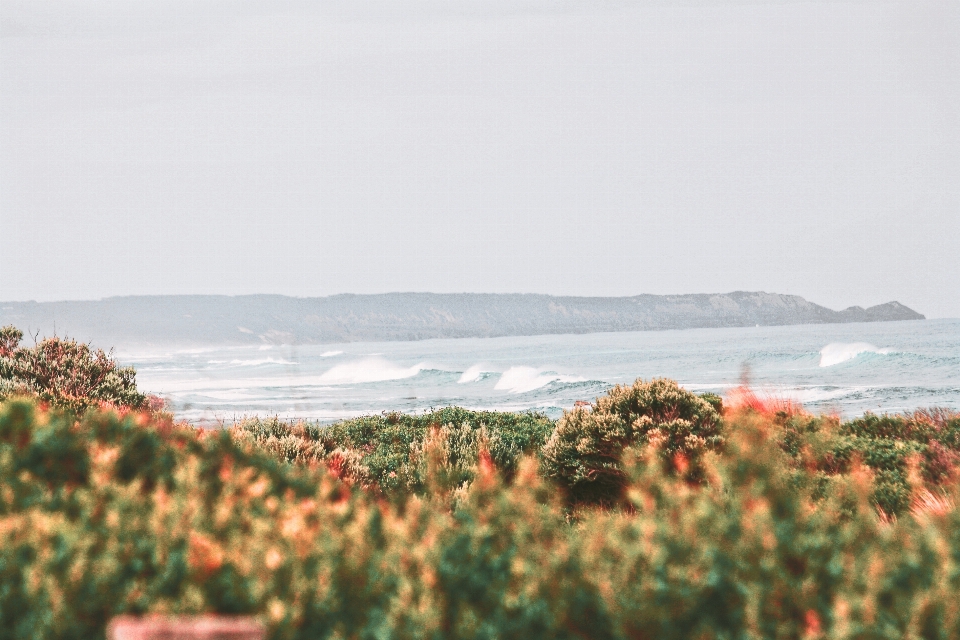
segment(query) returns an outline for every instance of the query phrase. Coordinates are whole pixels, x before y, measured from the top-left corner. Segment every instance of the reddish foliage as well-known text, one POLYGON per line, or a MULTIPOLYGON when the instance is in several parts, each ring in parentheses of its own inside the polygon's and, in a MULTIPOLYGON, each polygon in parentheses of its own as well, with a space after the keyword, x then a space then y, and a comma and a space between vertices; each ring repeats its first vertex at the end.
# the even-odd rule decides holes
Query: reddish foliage
POLYGON ((817 637, 821 635, 821 624, 820 619, 816 611, 811 609, 806 611, 805 618, 806 627, 805 630, 805 637, 817 637))
POLYGON ((761 396, 748 386, 743 385, 730 390, 724 400, 724 414, 730 414, 745 410, 749 410, 764 416, 772 416, 778 414, 797 415, 806 413, 801 404, 791 399, 772 396, 761 396))
POLYGON ((216 543, 208 538, 196 532, 190 534, 189 540, 188 563, 192 570, 202 577, 207 577, 211 575, 223 565, 224 553, 216 543))
POLYGON ((342 454, 339 452, 334 452, 326 459, 326 466, 328 471, 330 472, 332 476, 338 479, 342 479, 344 472, 344 460, 342 454))

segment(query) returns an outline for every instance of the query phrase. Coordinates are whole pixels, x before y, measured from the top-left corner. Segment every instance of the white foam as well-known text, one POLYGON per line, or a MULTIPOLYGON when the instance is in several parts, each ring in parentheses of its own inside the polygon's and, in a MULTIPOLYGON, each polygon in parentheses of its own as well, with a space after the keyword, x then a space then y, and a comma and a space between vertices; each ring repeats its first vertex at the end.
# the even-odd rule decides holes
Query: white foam
POLYGON ((687 383, 681 381, 680 386, 689 391, 694 392, 708 392, 738 387, 743 385, 739 383, 687 383))
POLYGON ((181 349, 174 352, 178 354, 191 355, 196 355, 215 351, 218 349, 215 347, 208 347, 206 348, 199 348, 181 349))
POLYGON ((341 351, 329 351, 322 353, 319 357, 323 358, 332 357, 343 354, 345 352, 341 351))
POLYGON ((231 411, 230 407, 218 408, 210 406, 200 408, 182 409, 177 412, 177 417, 193 424, 217 427, 221 423, 227 427, 244 419, 254 417, 275 416, 281 420, 317 420, 324 422, 352 418, 363 414, 363 411, 349 410, 337 410, 321 407, 307 409, 289 408, 285 410, 277 410, 271 407, 260 411, 231 411))
POLYGON ((353 384, 410 378, 416 375, 425 367, 421 364, 405 367, 381 358, 368 358, 334 366, 318 378, 322 383, 331 384, 353 384))
POLYGON ((863 342, 858 342, 854 343, 831 343, 823 347, 820 351, 820 367, 829 367, 852 359, 863 353, 889 354, 893 351, 889 349, 880 349, 871 344, 863 342))
POLYGON ((801 404, 808 404, 821 403, 840 399, 865 389, 865 387, 851 387, 835 388, 813 387, 800 387, 798 388, 790 388, 779 392, 776 397, 779 397, 795 401, 801 404))
POLYGON ((299 363, 287 360, 271 358, 254 359, 234 359, 229 361, 223 360, 208 360, 207 364, 227 364, 235 366, 256 366, 266 364, 274 364, 295 365, 299 363))
POLYGON ((238 388, 236 389, 229 389, 221 391, 208 391, 205 396, 213 400, 231 402, 241 401, 248 402, 255 401, 260 399, 258 395, 245 388, 238 388))
POLYGON ((532 367, 522 366, 514 366, 503 373, 494 388, 498 390, 503 390, 516 394, 531 391, 545 386, 553 382, 578 382, 586 380, 580 377, 560 375, 556 373, 543 371, 532 367))
POLYGON ((303 376, 297 375, 244 378, 231 377, 217 378, 218 377, 186 378, 174 375, 163 376, 151 375, 141 376, 138 371, 138 386, 153 393, 164 394, 205 394, 213 390, 235 389, 239 388, 260 389, 266 396, 278 389, 308 389, 315 391, 333 388, 319 376, 303 376))
POLYGON ((469 367, 461 376, 458 380, 458 384, 464 384, 478 381, 481 377, 483 372, 481 365, 477 364, 469 367))

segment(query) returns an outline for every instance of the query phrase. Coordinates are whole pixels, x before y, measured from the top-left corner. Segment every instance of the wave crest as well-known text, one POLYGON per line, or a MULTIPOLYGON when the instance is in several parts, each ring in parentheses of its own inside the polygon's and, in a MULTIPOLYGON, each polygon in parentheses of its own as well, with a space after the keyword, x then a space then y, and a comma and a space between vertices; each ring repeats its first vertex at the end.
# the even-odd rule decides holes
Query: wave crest
POLYGON ((586 380, 580 377, 562 375, 551 372, 546 372, 532 367, 522 366, 513 366, 503 373, 493 389, 503 390, 516 394, 535 390, 543 387, 553 382, 581 382, 586 380))
POLYGON ((457 382, 459 384, 463 384, 475 382, 481 379, 483 372, 481 365, 477 364, 469 367, 460 377, 457 382))
POLYGON ((831 343, 823 347, 820 351, 820 367, 826 367, 833 366, 852 359, 863 353, 889 354, 893 351, 890 349, 880 349, 871 344, 863 342, 857 342, 855 343, 831 343))
POLYGON ((409 378, 415 376, 425 367, 421 364, 405 367, 381 358, 367 358, 365 359, 336 365, 321 375, 318 380, 326 384, 356 384, 409 378))

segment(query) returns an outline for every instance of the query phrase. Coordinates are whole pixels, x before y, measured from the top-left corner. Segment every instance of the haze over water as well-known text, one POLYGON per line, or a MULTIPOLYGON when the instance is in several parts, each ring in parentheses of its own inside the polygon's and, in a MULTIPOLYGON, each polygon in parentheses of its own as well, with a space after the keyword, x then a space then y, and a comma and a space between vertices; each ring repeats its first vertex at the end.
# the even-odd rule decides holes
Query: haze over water
POLYGON ((314 345, 272 345, 191 349, 117 350, 120 361, 136 366, 139 388, 165 397, 177 417, 199 423, 229 422, 246 414, 327 421, 385 411, 418 412, 449 405, 491 410, 537 410, 556 417, 579 400, 591 401, 614 384, 632 383, 636 378, 668 377, 697 392, 724 393, 748 375, 751 385, 766 394, 797 400, 811 411, 839 412, 845 417, 873 412, 897 412, 935 406, 960 409, 960 319, 901 322, 636 332, 314 345))

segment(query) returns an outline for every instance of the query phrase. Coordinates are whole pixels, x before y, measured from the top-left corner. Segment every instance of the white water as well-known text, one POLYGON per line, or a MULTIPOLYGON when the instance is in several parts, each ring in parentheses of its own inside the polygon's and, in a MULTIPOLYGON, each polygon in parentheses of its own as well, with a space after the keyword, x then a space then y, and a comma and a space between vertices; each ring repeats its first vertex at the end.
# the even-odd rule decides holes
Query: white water
POLYGON ((482 365, 472 365, 463 373, 457 381, 458 384, 465 384, 479 381, 482 377, 483 371, 482 365))
POLYGON ((415 376, 424 368, 422 364, 404 367, 384 359, 376 357, 348 362, 334 366, 318 378, 321 383, 340 385, 347 384, 354 384, 398 380, 415 376))
POLYGON ((760 392, 801 402, 810 409, 855 415, 868 411, 901 411, 938 405, 960 409, 960 320, 666 331, 300 346, 260 346, 135 350, 118 345, 119 360, 137 367, 139 388, 165 397, 179 417, 197 422, 232 419, 237 416, 255 414, 328 421, 356 415, 396 410, 415 412, 452 404, 480 409, 513 410, 535 409, 556 416, 579 400, 591 401, 615 384, 630 383, 637 378, 670 377, 694 391, 721 393, 740 383, 744 373, 760 392))
POLYGON ((864 353, 874 353, 884 355, 891 353, 892 349, 879 349, 875 346, 871 344, 863 342, 857 342, 855 343, 832 343, 823 347, 820 352, 820 367, 827 367, 836 365, 852 359, 864 353))
POLYGON ((544 372, 533 367, 521 366, 516 366, 510 368, 502 374, 494 387, 495 390, 504 390, 514 394, 529 392, 544 387, 553 382, 581 382, 586 380, 581 377, 560 375, 554 372, 544 372))

